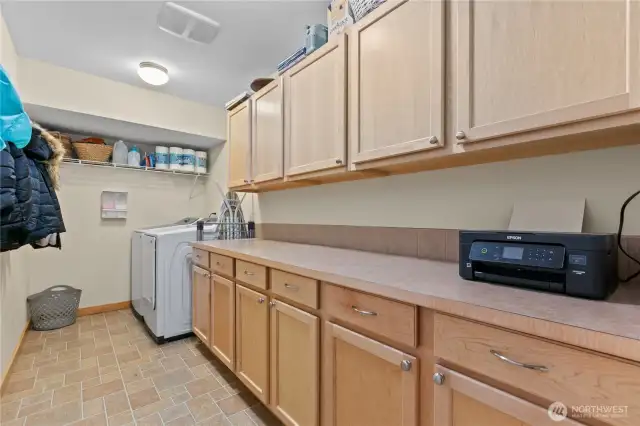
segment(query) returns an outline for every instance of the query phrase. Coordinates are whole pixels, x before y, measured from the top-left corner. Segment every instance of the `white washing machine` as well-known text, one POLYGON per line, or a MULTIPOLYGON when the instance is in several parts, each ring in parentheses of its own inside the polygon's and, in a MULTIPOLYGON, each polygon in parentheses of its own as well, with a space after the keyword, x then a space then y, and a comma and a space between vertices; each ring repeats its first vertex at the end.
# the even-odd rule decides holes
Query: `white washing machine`
MULTIPOLYGON (((132 254, 132 296, 134 312, 143 320, 152 337, 159 343, 178 339, 191 334, 192 328, 191 320, 192 310, 191 298, 192 286, 191 248, 188 243, 196 240, 196 225, 182 225, 165 228, 144 230, 134 232, 132 246, 135 250, 132 254)), ((216 225, 205 225, 205 234, 211 233, 216 225)))
POLYGON ((174 223, 139 229, 133 232, 132 236, 131 253, 131 274, 132 304, 133 310, 141 319, 140 308, 141 310, 142 287, 143 270, 142 265, 142 250, 143 246, 142 241, 145 233, 151 233, 163 230, 174 229, 182 227, 185 225, 194 225, 200 219, 196 217, 186 217, 174 223))

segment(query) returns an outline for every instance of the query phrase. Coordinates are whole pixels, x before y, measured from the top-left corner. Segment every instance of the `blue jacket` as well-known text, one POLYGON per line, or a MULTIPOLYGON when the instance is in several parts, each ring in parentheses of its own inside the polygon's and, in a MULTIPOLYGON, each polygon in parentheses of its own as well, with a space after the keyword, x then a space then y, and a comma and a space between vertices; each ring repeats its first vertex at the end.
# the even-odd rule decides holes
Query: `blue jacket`
POLYGON ((61 214, 60 205, 45 164, 53 155, 52 149, 40 135, 40 131, 34 128, 30 142, 23 150, 28 160, 29 170, 32 186, 32 194, 33 208, 26 225, 26 236, 25 244, 34 242, 51 234, 64 232, 65 229, 61 214))
POLYGON ((32 215, 32 182, 27 158, 23 151, 16 146, 11 141, 0 153, 0 251, 16 249, 22 246, 27 223, 32 215))
POLYGON ((0 251, 13 250, 23 245, 30 244, 51 234, 64 232, 65 228, 62 218, 59 202, 46 167, 46 161, 52 157, 53 153, 52 149, 40 135, 40 131, 34 128, 29 144, 22 150, 9 143, 6 149, 1 151, 0 162, 0 201, 1 205, 0 224, 0 251))

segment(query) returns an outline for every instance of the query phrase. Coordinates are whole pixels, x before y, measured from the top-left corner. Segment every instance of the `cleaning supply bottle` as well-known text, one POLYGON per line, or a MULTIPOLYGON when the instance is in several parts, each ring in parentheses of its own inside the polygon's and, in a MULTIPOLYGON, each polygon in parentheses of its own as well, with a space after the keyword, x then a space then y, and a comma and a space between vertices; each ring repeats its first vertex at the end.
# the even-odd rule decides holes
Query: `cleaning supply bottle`
POLYGON ((128 164, 128 149, 125 143, 121 139, 114 144, 112 160, 113 164, 128 164))
POLYGON ((138 150, 137 146, 134 145, 130 152, 129 150, 128 157, 128 165, 131 166, 139 166, 140 164, 140 154, 138 150))

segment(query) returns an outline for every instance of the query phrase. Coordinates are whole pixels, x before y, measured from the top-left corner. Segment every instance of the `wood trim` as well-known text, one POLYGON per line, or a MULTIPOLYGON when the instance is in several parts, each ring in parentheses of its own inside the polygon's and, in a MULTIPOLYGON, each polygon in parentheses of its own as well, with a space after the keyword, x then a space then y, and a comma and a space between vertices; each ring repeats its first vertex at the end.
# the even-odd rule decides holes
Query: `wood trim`
POLYGON ((78 317, 97 314, 127 309, 131 308, 131 301, 123 301, 114 303, 95 306, 80 308, 77 312, 78 317))
POLYGON ((6 386, 8 382, 7 379, 10 375, 13 369, 16 360, 24 341, 31 324, 31 320, 28 320, 22 332, 19 340, 12 354, 10 362, 9 362, 7 370, 3 376, 0 381, 0 395, 2 395, 6 386))
MULTIPOLYGON (((527 424, 539 426, 557 426, 558 422, 551 420, 546 409, 540 407, 495 388, 449 369, 440 365, 436 364, 435 368, 436 372, 444 375, 445 380, 443 385, 435 386, 434 405, 434 425, 445 426, 453 425, 452 410, 453 391, 463 394, 488 406, 492 407, 527 424)), ((570 419, 562 420, 562 425, 573 426, 582 426, 582 424, 570 419)))

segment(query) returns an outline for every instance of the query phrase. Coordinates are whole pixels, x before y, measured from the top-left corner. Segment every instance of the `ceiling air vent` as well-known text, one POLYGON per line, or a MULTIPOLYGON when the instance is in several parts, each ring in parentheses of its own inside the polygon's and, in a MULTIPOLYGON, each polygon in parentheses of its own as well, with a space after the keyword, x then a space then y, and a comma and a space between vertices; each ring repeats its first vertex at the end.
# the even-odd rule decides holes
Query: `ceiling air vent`
POLYGON ((208 44, 212 42, 219 32, 220 24, 207 17, 172 2, 167 2, 163 6, 159 13, 157 22, 160 29, 182 39, 203 44, 208 44))

